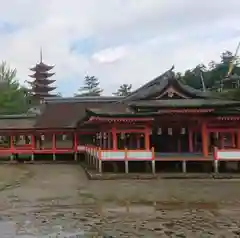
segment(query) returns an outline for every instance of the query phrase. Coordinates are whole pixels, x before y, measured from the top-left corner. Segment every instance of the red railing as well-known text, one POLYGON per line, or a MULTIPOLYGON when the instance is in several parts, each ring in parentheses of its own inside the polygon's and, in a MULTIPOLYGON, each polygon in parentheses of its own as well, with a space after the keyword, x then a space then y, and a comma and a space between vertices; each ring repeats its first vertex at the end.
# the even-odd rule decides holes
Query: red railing
POLYGON ((94 157, 99 160, 106 161, 125 161, 123 160, 132 161, 148 161, 155 160, 155 157, 154 148, 150 149, 151 150, 143 149, 130 150, 126 149, 122 150, 106 149, 102 149, 92 145, 86 145, 85 148, 86 154, 87 152, 90 156, 94 157))

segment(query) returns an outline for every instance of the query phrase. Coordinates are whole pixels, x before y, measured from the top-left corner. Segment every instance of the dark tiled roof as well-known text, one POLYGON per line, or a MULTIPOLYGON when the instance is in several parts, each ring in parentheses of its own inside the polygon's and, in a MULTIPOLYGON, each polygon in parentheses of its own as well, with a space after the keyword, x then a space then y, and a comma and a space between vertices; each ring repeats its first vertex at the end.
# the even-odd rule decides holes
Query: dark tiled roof
POLYGON ((178 79, 177 78, 172 70, 173 68, 149 82, 135 91, 130 94, 130 95, 126 97, 121 101, 126 101, 141 100, 146 99, 152 96, 152 95, 161 94, 161 92, 170 85, 171 85, 178 88, 180 92, 184 92, 183 93, 192 97, 199 98, 206 98, 213 97, 211 93, 209 92, 205 92, 198 90, 195 89, 189 86, 184 84, 178 79))
POLYGON ((143 100, 135 102, 129 103, 130 106, 137 107, 150 107, 169 108, 174 108, 172 107, 179 108, 190 108, 209 107, 222 107, 231 106, 233 107, 240 106, 240 101, 229 100, 211 99, 171 99, 167 100, 143 100))
MULTIPOLYGON (((38 118, 35 127, 38 128, 72 128, 76 126, 77 122, 86 116, 86 108, 102 108, 107 105, 115 104, 116 98, 112 96, 112 101, 109 96, 108 99, 100 98, 93 98, 92 100, 85 98, 78 98, 69 98, 53 99, 55 100, 48 99, 45 105, 45 109, 44 109, 42 114, 38 118)), ((116 107, 116 105, 111 108, 112 109, 116 107)), ((108 109, 110 110, 110 105, 108 109)))
POLYGON ((240 109, 238 108, 233 109, 235 108, 231 109, 222 109, 214 111, 213 114, 217 116, 239 116, 240 114, 240 109))
POLYGON ((35 120, 36 122, 36 116, 34 115, 20 114, 18 115, 6 115, 0 116, 0 130, 17 129, 30 129, 34 128, 35 120))
POLYGON ((117 96, 84 96, 82 97, 56 97, 46 98, 44 99, 46 103, 61 103, 66 102, 70 103, 77 102, 115 102, 120 100, 124 97, 119 96, 115 97, 117 96))

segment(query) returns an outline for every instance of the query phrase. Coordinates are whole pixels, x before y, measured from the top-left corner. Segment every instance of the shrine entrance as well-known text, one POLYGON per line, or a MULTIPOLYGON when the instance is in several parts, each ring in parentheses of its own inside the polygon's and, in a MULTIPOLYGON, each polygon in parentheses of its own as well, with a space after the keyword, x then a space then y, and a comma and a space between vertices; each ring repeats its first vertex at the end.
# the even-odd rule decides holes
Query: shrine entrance
POLYGON ((163 127, 165 128, 154 128, 150 137, 150 142, 152 147, 153 146, 154 147, 156 152, 167 153, 174 153, 189 152, 188 137, 188 132, 186 128, 174 128, 168 127, 170 128, 163 127))

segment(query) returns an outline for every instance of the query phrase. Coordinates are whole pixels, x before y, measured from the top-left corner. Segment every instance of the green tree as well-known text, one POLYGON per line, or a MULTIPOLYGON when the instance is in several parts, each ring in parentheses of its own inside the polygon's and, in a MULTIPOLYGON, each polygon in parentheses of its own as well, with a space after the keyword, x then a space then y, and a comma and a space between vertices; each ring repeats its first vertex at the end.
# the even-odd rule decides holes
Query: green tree
POLYGON ((113 95, 118 96, 127 96, 131 93, 132 85, 133 84, 122 84, 119 88, 116 93, 113 93, 113 95))
POLYGON ((9 67, 6 62, 2 62, 1 64, 0 62, 0 114, 14 114, 26 112, 28 108, 27 93, 24 87, 21 87, 19 83, 16 78, 16 76, 17 70, 9 67))
POLYGON ((80 88, 76 94, 75 95, 76 97, 85 96, 100 96, 103 91, 104 90, 99 87, 100 85, 99 79, 94 76, 86 76, 84 80, 84 86, 80 88))

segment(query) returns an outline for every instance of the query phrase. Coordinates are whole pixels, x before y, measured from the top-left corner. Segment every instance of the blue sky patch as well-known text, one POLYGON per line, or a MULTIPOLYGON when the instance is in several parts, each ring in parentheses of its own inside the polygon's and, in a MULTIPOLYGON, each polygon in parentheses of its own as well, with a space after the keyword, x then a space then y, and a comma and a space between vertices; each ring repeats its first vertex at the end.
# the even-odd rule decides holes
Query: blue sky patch
POLYGON ((0 34, 9 34, 16 31, 20 29, 20 27, 18 25, 6 22, 1 22, 0 20, 0 34))
POLYGON ((88 38, 80 39, 76 40, 71 44, 70 49, 71 52, 75 52, 82 55, 86 55, 86 56, 90 55, 96 51, 97 49, 97 41, 94 37, 90 37, 88 38))

